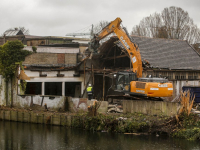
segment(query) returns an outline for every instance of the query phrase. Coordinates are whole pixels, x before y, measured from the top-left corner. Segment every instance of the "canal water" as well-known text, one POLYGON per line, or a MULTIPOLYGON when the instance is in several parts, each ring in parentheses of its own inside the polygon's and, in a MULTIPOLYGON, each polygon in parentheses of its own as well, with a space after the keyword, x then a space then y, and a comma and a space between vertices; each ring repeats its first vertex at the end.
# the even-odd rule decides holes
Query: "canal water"
POLYGON ((155 135, 147 136, 148 135, 139 136, 128 134, 107 133, 101 132, 92 132, 86 131, 79 129, 70 129, 65 127, 59 126, 54 126, 38 124, 19 123, 15 122, 0 121, 0 150, 200 150, 200 141, 188 141, 181 139, 176 139, 170 138, 166 136, 162 136, 156 137, 155 135))

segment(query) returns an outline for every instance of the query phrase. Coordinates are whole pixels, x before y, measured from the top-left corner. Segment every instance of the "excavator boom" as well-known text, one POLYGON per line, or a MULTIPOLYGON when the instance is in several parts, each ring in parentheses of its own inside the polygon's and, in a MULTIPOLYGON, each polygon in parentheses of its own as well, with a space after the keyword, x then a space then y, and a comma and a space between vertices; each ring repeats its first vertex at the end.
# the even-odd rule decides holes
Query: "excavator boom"
POLYGON ((142 64, 141 57, 139 49, 136 44, 134 44, 131 40, 131 39, 128 34, 125 28, 123 29, 120 25, 122 21, 120 18, 116 18, 115 20, 111 22, 104 28, 103 28, 99 34, 95 36, 97 38, 94 38, 95 42, 98 43, 95 41, 99 41, 104 38, 110 34, 114 32, 118 37, 121 42, 124 46, 130 57, 133 68, 133 72, 135 72, 136 73, 138 78, 142 77, 142 64))
POLYGON ((162 78, 156 79, 158 78, 142 78, 142 73, 143 69, 142 66, 142 62, 139 48, 138 47, 135 43, 133 43, 128 33, 125 28, 122 28, 120 24, 121 24, 122 20, 120 18, 116 18, 115 20, 111 22, 105 27, 99 33, 95 35, 93 41, 92 39, 92 43, 99 45, 99 41, 104 38, 110 34, 114 32, 118 37, 121 42, 129 55, 133 68, 133 72, 118 72, 116 84, 116 90, 114 91, 121 91, 128 94, 133 95, 137 95, 151 97, 167 97, 172 96, 173 92, 173 87, 172 83, 168 82, 168 80, 162 78))

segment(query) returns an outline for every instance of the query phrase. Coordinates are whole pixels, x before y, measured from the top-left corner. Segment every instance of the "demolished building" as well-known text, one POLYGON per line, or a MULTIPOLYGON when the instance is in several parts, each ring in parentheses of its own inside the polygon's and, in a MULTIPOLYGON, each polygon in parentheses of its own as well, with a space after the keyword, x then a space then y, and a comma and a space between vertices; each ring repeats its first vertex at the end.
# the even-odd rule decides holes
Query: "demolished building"
MULTIPOLYGON (((110 77, 110 76, 119 71, 131 71, 132 69, 131 63, 128 55, 125 49, 116 36, 111 37, 108 41, 104 42, 98 49, 98 53, 91 53, 87 50, 89 39, 53 37, 45 37, 22 35, 11 37, 10 38, 14 40, 16 39, 21 40, 26 45, 24 49, 31 51, 33 46, 37 47, 37 53, 27 56, 25 61, 23 63, 24 71, 31 80, 27 80, 26 92, 24 94, 19 87, 20 79, 17 84, 10 85, 8 89, 14 87, 12 90, 12 96, 4 96, 4 92, 6 88, 4 85, 4 80, 1 75, 1 86, 2 84, 0 105, 15 106, 21 107, 30 106, 31 103, 37 104, 42 106, 46 103, 50 107, 58 109, 65 105, 65 97, 87 98, 86 88, 89 83, 93 84, 94 94, 94 98, 106 100, 109 94, 114 95, 116 93, 109 93, 113 82, 110 77)), ((133 40, 139 47, 143 63, 143 77, 146 77, 150 75, 153 77, 166 77, 173 83, 174 89, 174 93, 172 99, 179 93, 184 85, 199 86, 200 64, 199 54, 184 40, 162 39, 144 37, 132 36, 133 40)), ((0 40, 0 42, 7 41, 9 37, 5 37, 0 40)))
POLYGON ((24 47, 25 50, 33 51, 33 47, 37 47, 37 52, 31 55, 27 56, 25 60, 22 64, 24 69, 24 73, 31 79, 26 81, 26 90, 24 91, 20 88, 23 78, 20 72, 20 67, 15 79, 17 79, 16 83, 9 82, 8 91, 12 91, 9 95, 5 95, 6 87, 4 83, 4 80, 1 75, 1 83, 2 87, 0 105, 12 106, 19 107, 24 107, 29 106, 33 104, 41 105, 42 107, 46 103, 48 107, 54 108, 56 109, 63 108, 66 102, 65 97, 86 97, 86 95, 83 95, 83 89, 85 88, 84 81, 88 78, 80 73, 77 69, 83 62, 85 60, 85 56, 81 53, 87 48, 88 39, 73 38, 51 37, 44 37, 25 35, 19 36, 5 37, 0 40, 5 41, 10 40, 23 39, 24 47))
MULTIPOLYGON (((200 69, 200 61, 198 52, 186 41, 182 40, 173 39, 151 38, 135 36, 131 36, 133 42, 137 44, 139 47, 143 63, 143 77, 162 77, 166 78, 173 83, 174 90, 173 97, 168 99, 172 99, 178 95, 182 89, 183 86, 186 85, 196 86, 200 85, 199 81, 200 69)), ((94 91, 99 91, 101 90, 105 98, 106 98, 110 88, 111 88, 112 80, 109 79, 108 74, 124 70, 131 71, 132 67, 130 61, 129 56, 124 47, 117 37, 114 36, 100 46, 98 50, 98 54, 93 55, 92 63, 94 61, 94 91), (95 65, 96 64, 101 64, 99 65, 95 65)), ((95 96, 97 96, 98 92, 95 92, 95 96)))

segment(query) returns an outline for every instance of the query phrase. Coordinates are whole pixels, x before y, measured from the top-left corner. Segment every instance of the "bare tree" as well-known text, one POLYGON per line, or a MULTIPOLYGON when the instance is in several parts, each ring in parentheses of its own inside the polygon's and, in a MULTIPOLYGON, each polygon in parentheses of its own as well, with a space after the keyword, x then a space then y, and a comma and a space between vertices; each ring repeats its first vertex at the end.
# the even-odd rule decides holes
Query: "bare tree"
POLYGON ((25 35, 30 35, 29 29, 27 29, 24 27, 19 27, 19 28, 24 34, 25 35))
POLYGON ((98 32, 99 32, 105 27, 109 24, 109 22, 104 20, 102 22, 101 20, 98 24, 94 25, 93 32, 94 34, 98 34, 98 32))
POLYGON ((177 7, 171 6, 173 7, 166 8, 160 13, 162 14, 154 13, 154 14, 144 18, 140 21, 139 25, 135 26, 132 31, 131 34, 142 36, 161 38, 175 39, 179 39, 186 40, 190 43, 195 43, 200 40, 200 31, 197 26, 193 23, 193 21, 189 16, 188 12, 179 7, 177 7))
MULTIPOLYGON (((109 24, 109 22, 104 20, 105 21, 100 21, 99 23, 94 26, 93 31, 94 34, 97 34, 104 28, 109 24)), ((111 34, 100 41, 100 43, 102 43, 108 40, 111 36, 115 35, 115 33, 113 33, 111 34)))
POLYGON ((192 45, 195 50, 200 54, 200 43, 196 43, 192 45))

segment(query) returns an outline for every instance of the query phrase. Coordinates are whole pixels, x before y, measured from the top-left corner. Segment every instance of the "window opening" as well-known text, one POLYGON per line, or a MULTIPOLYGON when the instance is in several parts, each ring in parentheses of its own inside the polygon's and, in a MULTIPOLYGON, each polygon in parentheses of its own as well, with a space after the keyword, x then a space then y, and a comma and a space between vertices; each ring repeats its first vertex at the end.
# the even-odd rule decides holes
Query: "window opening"
POLYGON ((55 95, 62 96, 62 82, 45 82, 45 95, 55 95))
POLYGON ((42 94, 41 90, 42 92, 41 88, 42 90, 41 86, 42 88, 42 82, 27 82, 25 94, 30 94, 41 95, 42 94))
POLYGON ((65 82, 65 96, 77 97, 81 97, 81 82, 65 82))

